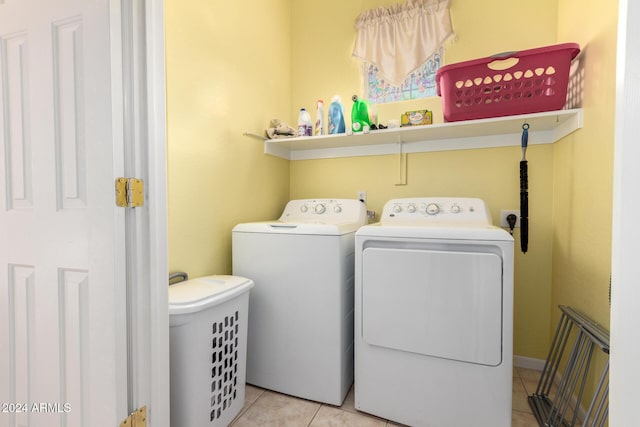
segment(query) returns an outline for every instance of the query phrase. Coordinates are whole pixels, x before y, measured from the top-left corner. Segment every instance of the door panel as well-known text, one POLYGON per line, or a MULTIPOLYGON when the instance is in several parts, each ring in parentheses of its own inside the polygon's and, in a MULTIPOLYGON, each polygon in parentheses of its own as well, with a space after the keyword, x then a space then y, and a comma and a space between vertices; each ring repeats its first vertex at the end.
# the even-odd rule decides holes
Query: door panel
POLYGON ((370 344, 410 352, 466 362, 495 366, 502 362, 502 261, 498 255, 491 253, 462 252, 390 248, 367 248, 363 251, 362 272, 362 305, 363 339, 370 344))
POLYGON ((0 7, 0 196, 0 401, 22 406, 23 411, 0 412, 0 426, 115 426, 126 416, 126 297, 124 275, 124 213, 115 209, 113 184, 123 153, 117 116, 120 110, 119 75, 112 66, 112 55, 118 55, 120 46, 111 46, 112 4, 109 0, 86 1, 80 0, 5 0, 0 7))

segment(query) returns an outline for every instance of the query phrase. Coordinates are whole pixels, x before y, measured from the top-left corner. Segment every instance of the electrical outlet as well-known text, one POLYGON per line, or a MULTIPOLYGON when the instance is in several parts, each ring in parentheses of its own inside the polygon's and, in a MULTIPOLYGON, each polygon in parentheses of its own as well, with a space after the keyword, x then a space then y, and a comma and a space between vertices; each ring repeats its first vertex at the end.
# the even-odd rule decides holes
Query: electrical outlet
POLYGON ((516 217, 516 221, 515 228, 519 228, 520 226, 520 211, 518 210, 501 210, 500 213, 500 226, 502 227, 509 228, 509 224, 507 220, 507 216, 513 213, 516 217))
POLYGON ((358 191, 358 195, 357 196, 358 200, 362 201, 366 206, 367 200, 367 192, 365 191, 358 191))

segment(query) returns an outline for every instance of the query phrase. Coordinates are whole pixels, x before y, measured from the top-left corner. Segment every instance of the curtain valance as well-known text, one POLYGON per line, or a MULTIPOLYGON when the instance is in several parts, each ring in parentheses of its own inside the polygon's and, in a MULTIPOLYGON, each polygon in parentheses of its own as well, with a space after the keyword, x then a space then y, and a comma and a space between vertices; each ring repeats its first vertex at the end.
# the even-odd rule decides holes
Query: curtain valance
POLYGON ((449 8, 449 0, 408 0, 407 2, 386 8, 381 7, 363 12, 356 20, 357 37, 353 52, 354 56, 377 66, 380 75, 387 79, 392 84, 399 86, 410 73, 427 61, 453 32, 451 22, 449 8))

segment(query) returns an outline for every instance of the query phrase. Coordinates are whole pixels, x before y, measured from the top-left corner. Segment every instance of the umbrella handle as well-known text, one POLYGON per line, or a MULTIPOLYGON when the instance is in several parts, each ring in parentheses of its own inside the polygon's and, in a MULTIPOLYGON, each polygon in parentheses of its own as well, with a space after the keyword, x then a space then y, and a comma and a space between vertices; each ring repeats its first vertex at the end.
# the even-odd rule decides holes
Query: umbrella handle
POLYGON ((528 162, 525 160, 520 162, 520 213, 521 217, 520 226, 521 249, 523 253, 526 253, 528 248, 528 193, 528 162))
POLYGON ((522 133, 521 141, 522 153, 522 161, 526 160, 526 151, 528 144, 528 130, 530 126, 527 122, 522 125, 523 132, 522 133))
POLYGON ((528 143, 528 131, 530 126, 527 122, 522 125, 522 136, 521 140, 522 152, 522 160, 520 163, 520 193, 521 227, 521 249, 523 253, 526 253, 528 249, 528 231, 529 233, 528 220, 528 163, 526 159, 526 151, 528 143))
POLYGON ((521 237, 520 235, 521 243, 521 251, 525 254, 528 250, 528 219, 521 219, 521 237))

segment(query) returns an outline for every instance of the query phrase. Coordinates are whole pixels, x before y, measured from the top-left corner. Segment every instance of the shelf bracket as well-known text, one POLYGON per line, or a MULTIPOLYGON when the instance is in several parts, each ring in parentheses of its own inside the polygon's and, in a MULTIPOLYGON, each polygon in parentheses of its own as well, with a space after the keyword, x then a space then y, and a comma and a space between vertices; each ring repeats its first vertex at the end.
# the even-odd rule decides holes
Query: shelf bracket
POLYGON ((251 132, 243 132, 243 134, 241 135, 254 138, 259 139, 263 141, 267 140, 266 139, 265 137, 251 132))
POLYGON ((403 150, 403 144, 402 137, 398 136, 398 178, 398 182, 395 183, 396 186, 402 186, 407 185, 407 154, 403 150))

